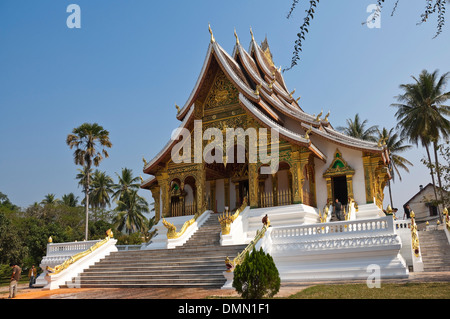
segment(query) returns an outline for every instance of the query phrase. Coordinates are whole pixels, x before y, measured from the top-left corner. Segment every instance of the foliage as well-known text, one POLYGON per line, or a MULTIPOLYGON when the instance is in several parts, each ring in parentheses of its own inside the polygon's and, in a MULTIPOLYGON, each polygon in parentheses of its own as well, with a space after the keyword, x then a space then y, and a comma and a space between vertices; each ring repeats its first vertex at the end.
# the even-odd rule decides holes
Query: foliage
MULTIPOLYGON (((450 76, 450 72, 446 73, 439 77, 437 70, 430 74, 427 70, 423 70, 417 78, 413 76, 414 83, 399 85, 404 93, 397 96, 398 103, 392 104, 392 106, 397 108, 396 116, 398 122, 397 127, 401 129, 401 136, 409 139, 410 142, 416 145, 420 143, 426 150, 428 159, 428 163, 431 163, 430 146, 433 145, 434 149, 435 161, 434 165, 429 165, 436 201, 438 201, 434 172, 437 172, 438 181, 441 190, 442 188, 438 157, 438 141, 443 138, 448 140, 450 131, 450 121, 445 117, 450 115, 450 106, 444 105, 446 101, 450 100, 450 92, 445 92, 447 81, 450 76)), ((441 200, 443 196, 441 191, 441 200)))
POLYGON ((118 214, 115 219, 115 224, 118 230, 123 231, 129 234, 135 232, 147 232, 147 224, 146 217, 142 214, 149 212, 148 204, 145 199, 137 194, 139 192, 136 190, 132 190, 127 192, 122 195, 120 200, 117 201, 117 206, 116 210, 118 214))
POLYGON ((347 125, 346 127, 337 127, 337 131, 338 130, 349 136, 357 138, 364 140, 375 142, 376 140, 375 135, 378 129, 377 126, 373 126, 366 128, 368 120, 361 121, 358 112, 353 119, 346 119, 347 125))
POLYGON ((112 147, 109 137, 109 132, 96 123, 91 124, 89 123, 85 123, 80 126, 73 129, 72 134, 67 135, 66 142, 70 149, 76 148, 73 155, 75 164, 83 167, 86 177, 84 181, 85 205, 85 212, 86 216, 85 221, 85 239, 88 240, 89 201, 90 175, 92 165, 98 166, 103 159, 109 157, 109 155, 106 149, 112 147))
MULTIPOLYGON (((300 59, 300 52, 302 52, 302 45, 305 40, 305 36, 309 31, 310 25, 314 17, 315 12, 319 3, 319 0, 309 0, 309 8, 305 10, 306 14, 300 27, 300 31, 297 35, 290 67, 283 70, 284 71, 292 69, 297 64, 300 59)), ((437 29, 434 38, 435 38, 441 34, 445 24, 446 0, 421 0, 425 2, 425 10, 421 15, 421 19, 419 24, 427 22, 431 16, 437 13, 437 29)), ((377 0, 378 9, 371 18, 375 21, 378 17, 386 0, 377 0)), ((287 19, 290 19, 300 0, 292 0, 291 7, 287 15, 287 19)), ((401 0, 393 0, 394 4, 391 15, 394 15, 400 1, 401 0)))
POLYGON ((272 297, 280 290, 280 280, 279 273, 272 258, 269 254, 265 254, 261 247, 260 250, 253 250, 251 254, 247 253, 244 261, 239 265, 237 265, 234 271, 233 286, 242 297, 246 299, 260 299, 264 297, 272 297))

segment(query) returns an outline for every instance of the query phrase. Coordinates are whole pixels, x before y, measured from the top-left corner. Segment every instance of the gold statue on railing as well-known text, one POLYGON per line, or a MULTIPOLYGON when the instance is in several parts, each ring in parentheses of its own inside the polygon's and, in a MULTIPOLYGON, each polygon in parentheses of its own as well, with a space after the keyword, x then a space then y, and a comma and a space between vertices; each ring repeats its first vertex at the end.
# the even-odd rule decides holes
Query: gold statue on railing
POLYGON ((419 240, 417 232, 417 225, 415 221, 415 215, 414 211, 412 211, 410 212, 411 222, 411 232, 412 244, 412 248, 413 252, 416 257, 419 257, 419 240))
POLYGON ((178 238, 182 235, 183 235, 186 230, 196 221, 196 217, 193 218, 185 222, 179 232, 176 231, 176 226, 174 226, 174 224, 167 221, 163 218, 162 224, 168 229, 167 234, 167 238, 170 239, 174 239, 178 238))
POLYGON ((218 217, 219 222, 221 226, 222 235, 229 235, 231 229, 231 225, 236 219, 243 210, 247 207, 248 203, 247 196, 245 196, 242 204, 236 211, 233 215, 227 211, 222 215, 218 217))

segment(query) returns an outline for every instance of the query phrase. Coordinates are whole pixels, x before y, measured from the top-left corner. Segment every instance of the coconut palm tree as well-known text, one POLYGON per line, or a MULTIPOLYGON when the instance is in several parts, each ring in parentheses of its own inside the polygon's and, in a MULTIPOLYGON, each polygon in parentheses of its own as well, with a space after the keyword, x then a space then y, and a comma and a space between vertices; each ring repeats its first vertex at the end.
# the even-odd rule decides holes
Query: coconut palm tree
POLYGON ((72 207, 76 207, 78 203, 78 196, 76 196, 72 193, 70 193, 62 196, 62 203, 67 206, 72 207))
POLYGON ((41 202, 41 204, 46 205, 56 205, 61 203, 62 202, 58 199, 57 199, 55 194, 50 194, 50 193, 46 195, 45 195, 44 199, 41 202))
POLYGON ((377 126, 373 126, 366 128, 367 123, 368 125, 368 120, 361 121, 358 112, 353 119, 346 119, 347 127, 337 127, 337 131, 338 130, 347 135, 353 137, 358 138, 364 140, 375 142, 376 140, 377 126))
MULTIPOLYGON (((389 169, 392 177, 392 181, 395 181, 396 176, 401 182, 402 178, 399 169, 401 169, 409 173, 409 169, 408 166, 414 166, 411 162, 406 159, 398 154, 406 151, 412 148, 412 145, 404 145, 404 139, 401 139, 398 133, 394 131, 394 127, 388 130, 384 126, 383 129, 378 131, 378 139, 383 142, 386 146, 390 157, 389 169)), ((392 198, 391 185, 391 180, 389 180, 388 183, 391 207, 394 207, 392 198)))
POLYGON ((133 177, 133 174, 132 169, 126 168, 122 168, 121 175, 120 175, 116 173, 116 174, 118 178, 118 183, 115 185, 113 187, 115 191, 112 197, 116 200, 120 200, 124 194, 132 190, 139 190, 140 184, 140 179, 137 175, 137 177, 133 177))
POLYGON ((93 173, 91 187, 90 191, 91 207, 95 209, 103 209, 107 207, 105 206, 110 206, 110 196, 113 192, 113 186, 114 184, 113 179, 104 172, 97 170, 93 173))
POLYGON ((147 219, 142 213, 148 213, 149 209, 147 201, 142 197, 137 194, 139 190, 130 190, 127 192, 125 192, 117 202, 117 207, 115 209, 118 213, 115 219, 115 224, 118 230, 123 232, 124 231, 129 234, 139 231, 145 233, 148 229, 148 223, 147 219))
POLYGON ((109 157, 109 155, 106 149, 112 147, 109 137, 109 132, 96 123, 91 124, 89 123, 85 123, 80 126, 73 129, 72 134, 67 135, 66 142, 70 149, 75 148, 74 154, 74 161, 76 165, 81 165, 87 173, 86 180, 84 185, 85 199, 86 224, 85 231, 85 240, 89 239, 88 238, 89 199, 90 173, 91 165, 98 166, 103 159, 109 157))
MULTIPOLYGON (((440 138, 448 138, 450 130, 450 121, 445 117, 450 115, 450 107, 443 104, 450 99, 450 92, 444 92, 450 72, 446 73, 438 78, 438 70, 430 73, 424 69, 418 78, 412 76, 414 83, 399 85, 404 93, 397 96, 398 103, 391 104, 397 108, 396 116, 398 123, 397 127, 401 129, 401 136, 408 138, 410 142, 416 145, 420 143, 426 150, 429 163, 432 164, 429 147, 434 144, 435 162, 436 167, 439 167, 437 152, 437 143, 440 138)), ((435 179, 432 165, 430 165, 430 174, 432 178, 436 200, 438 201, 435 179)), ((440 173, 438 173, 438 180, 441 187, 440 173)))

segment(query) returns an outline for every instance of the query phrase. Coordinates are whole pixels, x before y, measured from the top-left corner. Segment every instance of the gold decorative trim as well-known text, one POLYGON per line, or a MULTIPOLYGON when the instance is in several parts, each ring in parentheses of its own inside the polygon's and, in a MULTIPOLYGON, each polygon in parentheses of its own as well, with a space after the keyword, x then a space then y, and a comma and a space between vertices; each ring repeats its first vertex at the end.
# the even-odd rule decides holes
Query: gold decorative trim
POLYGON ((411 211, 410 215, 411 219, 411 231, 412 245, 412 249, 415 256, 415 257, 419 257, 420 253, 419 247, 419 240, 417 232, 417 225, 415 222, 415 215, 414 211, 411 211))
POLYGON ((82 258, 88 255, 106 243, 112 238, 113 238, 113 233, 110 228, 106 233, 107 237, 103 240, 98 242, 85 251, 76 254, 72 256, 65 261, 61 264, 54 267, 54 268, 47 266, 46 269, 48 271, 48 275, 52 276, 61 272, 66 269, 71 265, 82 258))
POLYGON ((196 217, 193 218, 185 222, 179 232, 176 231, 176 226, 174 226, 174 224, 167 221, 163 218, 163 225, 168 229, 167 236, 168 239, 175 239, 181 237, 190 226, 196 221, 196 217))
POLYGON ((246 254, 247 252, 251 252, 254 248, 260 239, 264 237, 265 233, 270 226, 270 221, 267 215, 266 214, 262 220, 263 224, 262 230, 257 231, 255 238, 247 245, 248 246, 231 261, 228 256, 226 257, 225 262, 227 268, 227 272, 231 272, 238 265, 243 264, 241 263, 245 260, 246 254))

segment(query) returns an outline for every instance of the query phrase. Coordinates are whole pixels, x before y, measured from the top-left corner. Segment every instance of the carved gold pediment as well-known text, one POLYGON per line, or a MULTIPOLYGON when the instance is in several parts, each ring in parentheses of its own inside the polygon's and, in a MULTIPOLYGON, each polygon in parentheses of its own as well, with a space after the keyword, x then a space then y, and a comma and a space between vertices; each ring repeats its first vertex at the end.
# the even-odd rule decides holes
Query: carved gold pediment
POLYGON ((338 150, 340 149, 336 149, 336 151, 334 155, 334 158, 331 164, 328 169, 324 172, 323 177, 332 177, 342 175, 354 175, 355 172, 353 168, 350 167, 344 159, 343 160, 342 153, 338 150))

